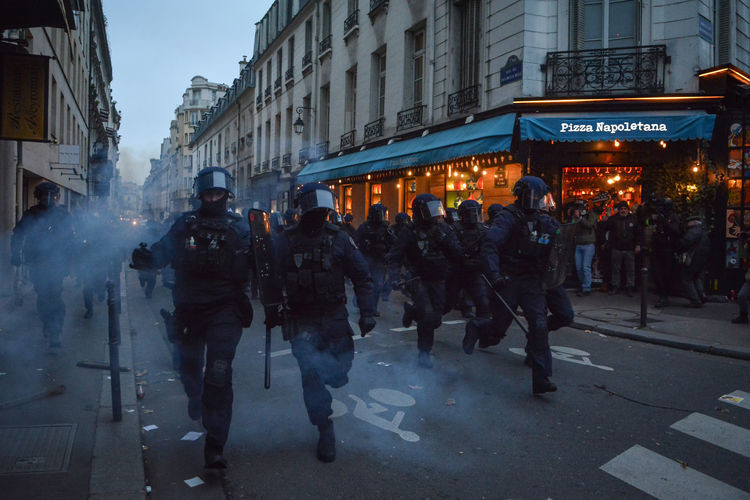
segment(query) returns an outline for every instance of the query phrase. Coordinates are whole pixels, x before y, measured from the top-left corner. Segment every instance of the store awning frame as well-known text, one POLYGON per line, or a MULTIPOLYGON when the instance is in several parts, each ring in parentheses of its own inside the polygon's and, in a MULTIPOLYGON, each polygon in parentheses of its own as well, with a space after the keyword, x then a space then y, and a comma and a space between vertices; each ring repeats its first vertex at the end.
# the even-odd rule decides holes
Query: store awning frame
POLYGON ((516 114, 510 113, 427 135, 328 159, 308 164, 298 175, 298 182, 324 181, 437 163, 472 155, 509 151, 515 123, 516 114))
POLYGON ((599 141, 669 141, 702 139, 711 140, 716 116, 700 110, 679 110, 677 111, 631 111, 579 113, 544 113, 522 114, 519 119, 520 139, 536 141, 586 142, 599 141))

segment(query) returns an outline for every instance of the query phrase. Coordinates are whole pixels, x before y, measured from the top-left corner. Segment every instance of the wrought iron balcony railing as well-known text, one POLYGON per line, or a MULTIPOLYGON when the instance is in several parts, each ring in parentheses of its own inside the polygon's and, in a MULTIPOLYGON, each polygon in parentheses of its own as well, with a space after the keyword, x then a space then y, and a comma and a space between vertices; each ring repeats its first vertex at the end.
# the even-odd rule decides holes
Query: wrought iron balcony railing
POLYGON ((298 160, 299 164, 303 164, 309 160, 310 154, 310 147, 300 148, 298 155, 298 160))
POLYGON ((263 102, 263 98, 262 95, 258 95, 256 98, 256 105, 257 107, 261 107, 263 102))
POLYGON ((271 87, 270 85, 266 87, 264 91, 264 96, 266 101, 270 100, 272 96, 271 91, 271 87))
POLYGON ((340 150, 343 150, 347 148, 353 147, 355 145, 355 141, 356 129, 342 135, 341 134, 340 145, 340 150))
POLYGON ((330 142, 326 141, 317 144, 315 150, 315 155, 316 159, 317 159, 324 156, 328 154, 329 147, 329 143, 330 142))
POLYGON ((358 18, 359 10, 357 9, 352 12, 344 21, 344 35, 348 34, 354 28, 358 27, 358 18))
POLYGON ((312 51, 308 51, 303 57, 302 60, 302 71, 303 73, 309 69, 311 69, 312 63, 312 51))
POLYGON ((259 163, 257 163, 254 168, 254 172, 256 175, 261 173, 261 164, 259 163))
POLYGON ((281 91, 281 81, 282 79, 280 75, 274 82, 274 92, 276 93, 281 91))
POLYGON ((290 153, 285 153, 282 157, 281 163, 282 165, 282 170, 284 173, 288 173, 291 171, 292 161, 292 154, 290 153))
POLYGON ((388 6, 389 0, 370 0, 370 10, 368 14, 368 15, 372 16, 376 14, 380 9, 388 6))
POLYGON ((479 93, 480 85, 475 85, 460 90, 448 96, 448 115, 464 112, 479 105, 479 93))
POLYGON ((331 33, 322 39, 319 44, 319 57, 323 56, 327 53, 331 51, 332 37, 331 33))
POLYGON ((261 163, 261 171, 263 172, 267 172, 269 169, 269 162, 270 161, 266 160, 261 163))
POLYGON ((364 141, 366 142, 371 139, 383 136, 384 130, 384 118, 382 117, 371 122, 366 124, 364 128, 364 141))
POLYGON ((271 159, 271 169, 274 170, 278 170, 280 167, 280 157, 278 156, 271 159))
POLYGON ((294 75, 294 67, 292 66, 286 70, 285 75, 285 82, 290 83, 288 82, 293 81, 294 75))
POLYGON ((426 107, 425 105, 421 105, 401 111, 397 115, 397 130, 407 129, 424 124, 423 123, 424 111, 426 107))
POLYGON ((545 72, 545 96, 582 95, 637 94, 656 94, 664 92, 664 85, 666 66, 670 61, 667 55, 665 45, 653 45, 631 47, 547 53, 546 62, 542 68, 545 72))

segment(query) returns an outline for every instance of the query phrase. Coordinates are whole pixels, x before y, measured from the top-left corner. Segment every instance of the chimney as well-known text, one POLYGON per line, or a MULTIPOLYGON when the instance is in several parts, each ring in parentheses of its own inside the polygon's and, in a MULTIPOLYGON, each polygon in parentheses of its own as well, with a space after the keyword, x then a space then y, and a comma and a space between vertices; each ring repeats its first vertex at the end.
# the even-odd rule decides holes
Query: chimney
POLYGON ((247 60, 247 56, 243 54, 242 59, 243 57, 242 61, 239 61, 240 72, 244 69, 248 61, 247 60))

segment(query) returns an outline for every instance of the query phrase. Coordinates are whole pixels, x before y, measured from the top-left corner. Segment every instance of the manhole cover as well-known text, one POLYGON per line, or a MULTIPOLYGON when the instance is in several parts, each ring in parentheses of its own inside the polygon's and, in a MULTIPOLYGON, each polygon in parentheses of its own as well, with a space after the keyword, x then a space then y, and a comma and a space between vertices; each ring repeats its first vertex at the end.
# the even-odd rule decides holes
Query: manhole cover
POLYGON ((59 424, 55 425, 7 427, 0 427, 0 474, 16 474, 50 472, 65 472, 68 467, 77 424, 59 424))
POLYGON ((595 320, 606 321, 629 320, 633 318, 640 317, 638 313, 632 311, 614 308, 603 308, 594 310, 582 311, 577 315, 595 320))

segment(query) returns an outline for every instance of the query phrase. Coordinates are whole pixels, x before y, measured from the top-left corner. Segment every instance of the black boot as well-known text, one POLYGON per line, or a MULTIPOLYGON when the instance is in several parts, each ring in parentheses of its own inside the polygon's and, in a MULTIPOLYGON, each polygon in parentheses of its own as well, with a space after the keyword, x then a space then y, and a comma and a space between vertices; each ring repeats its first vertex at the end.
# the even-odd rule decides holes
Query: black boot
POLYGON ((404 307, 404 314, 402 319, 402 323, 405 328, 409 328, 414 320, 414 306, 406 301, 403 305, 404 307))
POLYGON ((317 448, 317 457, 320 461, 328 463, 334 461, 336 456, 335 447, 335 436, 333 422, 329 419, 324 424, 318 425, 319 433, 319 438, 317 448))
POLYGON ((466 354, 472 354, 475 347, 476 343, 479 338, 479 332, 477 327, 474 321, 468 321, 466 324, 465 335, 462 341, 462 345, 463 349, 466 354))
POLYGON ((546 377, 543 379, 533 380, 533 394, 537 395, 549 392, 554 392, 557 390, 557 386, 553 383, 546 377))
POLYGON ((746 313, 744 314, 740 313, 739 316, 731 320, 731 323, 736 324, 746 324, 750 322, 748 318, 748 314, 746 313))
POLYGON ((223 446, 212 444, 207 442, 204 447, 205 468, 210 469, 227 469, 227 462, 223 454, 223 446))

